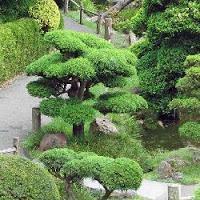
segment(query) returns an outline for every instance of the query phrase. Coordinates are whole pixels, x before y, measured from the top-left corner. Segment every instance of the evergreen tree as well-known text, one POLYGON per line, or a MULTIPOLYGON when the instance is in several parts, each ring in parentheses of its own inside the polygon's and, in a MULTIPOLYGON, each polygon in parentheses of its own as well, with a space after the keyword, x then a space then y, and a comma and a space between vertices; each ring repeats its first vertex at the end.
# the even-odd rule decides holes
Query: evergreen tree
POLYGON ((200 52, 200 28, 199 24, 200 20, 200 4, 199 0, 144 0, 143 5, 138 14, 133 18, 132 25, 132 29, 139 35, 143 34, 140 32, 145 29, 146 32, 145 39, 141 40, 131 47, 132 52, 137 53, 139 60, 137 67, 141 85, 142 93, 156 111, 162 115, 170 112, 168 105, 169 102, 177 95, 176 82, 180 77, 184 76, 184 69, 183 64, 187 56, 195 54, 200 52))
POLYGON ((199 143, 200 145, 200 54, 189 56, 188 56, 184 64, 185 64, 186 69, 186 73, 184 77, 179 79, 176 85, 176 87, 180 93, 178 98, 174 99, 170 104, 171 109, 177 109, 179 112, 181 120, 183 124, 179 129, 181 136, 192 141, 193 142, 197 144, 199 143))
POLYGON ((60 30, 46 33, 45 38, 46 42, 56 50, 29 65, 26 71, 28 75, 39 76, 40 78, 36 81, 29 83, 27 87, 29 93, 33 96, 43 98, 40 104, 41 112, 45 115, 53 117, 61 117, 69 124, 73 125, 73 134, 77 136, 82 136, 84 132, 84 123, 93 120, 96 115, 98 110, 104 114, 109 112, 122 113, 133 113, 145 108, 147 108, 147 102, 140 96, 119 88, 124 86, 137 76, 135 67, 136 61, 136 57, 128 51, 114 48, 109 42, 92 35, 84 33, 80 33, 69 31, 62 31, 60 30), (98 83, 103 83, 105 86, 116 89, 110 90, 93 101, 88 101, 94 98, 90 91, 91 88, 98 83))

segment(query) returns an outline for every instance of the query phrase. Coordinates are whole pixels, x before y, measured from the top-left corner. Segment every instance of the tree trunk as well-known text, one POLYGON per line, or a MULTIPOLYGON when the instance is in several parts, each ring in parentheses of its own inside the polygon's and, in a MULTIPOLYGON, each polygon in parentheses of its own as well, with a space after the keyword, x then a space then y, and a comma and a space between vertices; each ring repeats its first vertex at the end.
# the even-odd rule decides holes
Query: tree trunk
POLYGON ((137 4, 141 1, 139 0, 122 0, 120 1, 110 8, 105 12, 102 14, 103 19, 104 18, 109 15, 113 16, 114 15, 115 15, 123 9, 128 5, 133 2, 135 2, 137 6, 137 4))
POLYGON ((73 124, 73 135, 76 137, 83 137, 84 135, 84 123, 81 123, 77 125, 75 124, 73 124))
POLYGON ((73 193, 71 181, 66 179, 65 182, 65 189, 66 195, 68 200, 76 200, 74 193, 73 193))
POLYGON ((102 200, 107 200, 110 196, 113 191, 107 190, 106 191, 104 195, 101 199, 102 200))

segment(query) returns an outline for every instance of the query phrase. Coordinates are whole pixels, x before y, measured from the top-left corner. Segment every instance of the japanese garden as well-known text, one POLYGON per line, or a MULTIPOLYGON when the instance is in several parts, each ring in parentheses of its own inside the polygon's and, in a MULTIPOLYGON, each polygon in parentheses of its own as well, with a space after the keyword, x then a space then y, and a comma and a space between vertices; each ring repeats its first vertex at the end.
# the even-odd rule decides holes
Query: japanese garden
POLYGON ((115 200, 119 199, 136 200, 200 200, 200 0, 0 0, 0 200, 115 200))

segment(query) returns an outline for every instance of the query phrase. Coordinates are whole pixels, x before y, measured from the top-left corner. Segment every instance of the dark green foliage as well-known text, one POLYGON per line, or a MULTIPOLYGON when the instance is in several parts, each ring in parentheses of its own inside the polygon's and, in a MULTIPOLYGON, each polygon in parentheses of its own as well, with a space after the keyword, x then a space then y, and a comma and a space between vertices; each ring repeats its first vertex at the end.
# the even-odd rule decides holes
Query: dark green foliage
POLYGON ((149 40, 147 39, 149 38, 142 38, 135 43, 129 47, 130 51, 133 53, 139 58, 144 55, 146 50, 150 44, 149 40))
MULTIPOLYGON (((90 93, 90 88, 99 83, 103 83, 107 86, 112 87, 126 86, 138 80, 135 67, 137 59, 130 51, 115 48, 108 42, 89 34, 85 34, 71 31, 56 30, 45 34, 45 41, 58 50, 42 57, 28 66, 26 70, 28 75, 34 75, 42 77, 43 79, 30 84, 28 87, 28 92, 34 96, 50 98, 42 101, 40 106, 42 113, 48 116, 55 117, 61 116, 65 121, 73 126, 73 132, 83 132, 84 128, 84 123, 90 121, 95 117, 96 111, 92 108, 95 101, 99 101, 90 93), (65 97, 69 97, 68 101, 65 97)), ((111 100, 115 103, 108 103, 109 105, 108 111, 118 112, 116 107, 121 105, 121 112, 135 112, 148 107, 145 101, 141 96, 128 94, 120 97, 120 105, 116 102, 119 100, 111 100)))
POLYGON ((51 96, 51 95, 55 95, 55 93, 54 89, 50 86, 48 85, 49 83, 44 79, 39 79, 39 80, 31 82, 27 85, 28 92, 32 95, 30 96, 33 96, 43 98, 47 98, 51 96))
POLYGON ((67 101, 61 98, 50 98, 48 99, 44 99, 40 104, 40 109, 43 114, 51 117, 58 117, 60 115, 60 111, 63 106, 64 106, 66 102, 67 101))
POLYGON ((185 64, 186 72, 184 77, 178 80, 176 86, 180 93, 178 98, 172 100, 169 105, 172 109, 176 109, 179 112, 182 122, 186 122, 186 123, 181 126, 179 130, 181 136, 195 143, 199 143, 200 141, 199 130, 200 132, 200 122, 199 124, 200 116, 200 93, 199 89, 200 85, 200 54, 196 54, 198 55, 192 55, 187 57, 185 64))
POLYGON ((38 200, 60 200, 60 196, 57 188, 53 178, 47 171, 28 160, 17 156, 0 155, 0 172, 1 176, 0 181, 0 199, 11 200, 27 199, 38 200))
POLYGON ((90 121, 95 118, 95 111, 91 106, 85 105, 80 102, 77 102, 75 103, 69 100, 65 106, 61 108, 60 113, 60 117, 62 117, 67 123, 72 124, 77 124, 77 125, 83 122, 87 122, 90 121))
POLYGON ((23 72, 25 66, 45 53, 47 49, 47 47, 44 43, 42 35, 40 34, 38 25, 33 20, 29 19, 21 19, 14 22, 7 23, 0 26, 0 83, 7 80, 12 77, 21 72, 23 72))
POLYGON ((138 110, 147 109, 148 107, 147 103, 141 96, 134 94, 133 94, 126 92, 115 92, 113 93, 107 93, 100 96, 99 99, 100 99, 96 105, 97 109, 104 113, 110 113, 108 112, 119 113, 126 113, 137 112, 138 110))
MULTIPOLYGON (((200 36, 199 22, 200 17, 199 14, 200 5, 199 1, 193 0, 180 1, 162 0, 145 0, 143 6, 143 13, 140 22, 142 22, 145 18, 146 30, 146 36, 149 42, 148 43, 142 42, 137 43, 131 47, 132 52, 136 52, 139 58, 137 67, 141 85, 142 93, 149 102, 150 100, 150 104, 158 113, 163 114, 169 113, 170 111, 167 105, 177 94, 177 90, 175 87, 177 80, 184 75, 185 68, 183 64, 186 58, 190 54, 197 54, 200 50, 200 36)), ((138 27, 136 33, 141 34, 140 29, 138 27)), ((133 20, 133 23, 138 23, 138 20, 133 20)))

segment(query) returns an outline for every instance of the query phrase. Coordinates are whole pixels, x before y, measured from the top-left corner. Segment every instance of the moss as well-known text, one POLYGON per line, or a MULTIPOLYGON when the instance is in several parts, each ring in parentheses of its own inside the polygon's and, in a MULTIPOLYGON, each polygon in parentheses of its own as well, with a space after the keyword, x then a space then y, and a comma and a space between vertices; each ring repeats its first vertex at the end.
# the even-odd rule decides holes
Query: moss
POLYGON ((17 200, 25 198, 25 199, 42 200, 46 199, 47 200, 60 200, 60 196, 57 188, 52 176, 48 172, 42 168, 23 158, 15 156, 5 156, 1 155, 0 158, 1 165, 0 166, 0 193, 1 199, 10 200, 17 200))

